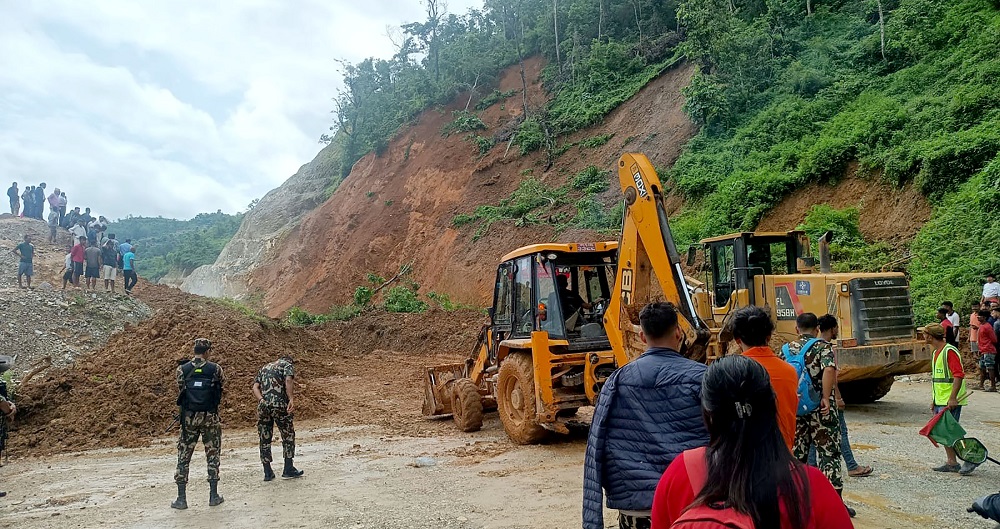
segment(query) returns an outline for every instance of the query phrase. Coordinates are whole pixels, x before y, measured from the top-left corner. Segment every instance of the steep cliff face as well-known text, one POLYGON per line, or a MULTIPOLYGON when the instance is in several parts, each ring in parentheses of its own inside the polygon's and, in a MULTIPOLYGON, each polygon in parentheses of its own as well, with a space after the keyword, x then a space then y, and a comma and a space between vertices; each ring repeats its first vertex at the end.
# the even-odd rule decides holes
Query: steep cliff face
POLYGON ((304 215, 319 206, 327 197, 329 188, 336 183, 339 164, 336 145, 331 144, 323 149, 312 162, 302 166, 299 171, 277 188, 267 193, 244 218, 239 230, 223 250, 214 264, 200 267, 182 281, 181 287, 184 291, 204 296, 242 298, 255 289, 250 280, 253 271, 262 265, 267 256, 304 215))
MULTIPOLYGON (((608 143, 593 149, 571 148, 549 164, 543 153, 520 157, 516 145, 508 150, 504 141, 482 159, 461 133, 443 137, 442 128, 453 119, 451 111, 465 109, 468 96, 460 96, 448 108, 428 110, 397 135, 383 155, 370 154, 360 160, 330 199, 303 217, 300 223, 271 244, 246 247, 259 265, 249 274, 248 284, 262 287, 264 305, 273 317, 296 305, 315 312, 327 311, 332 304, 347 302, 368 271, 389 276, 403 264, 412 263, 422 292, 441 291, 456 300, 479 305, 485 303, 492 286, 497 261, 503 254, 526 244, 547 241, 595 240, 599 235, 581 230, 558 231, 551 225, 516 226, 498 221, 477 241, 473 236, 474 228, 453 226, 455 215, 473 211, 477 205, 494 204, 511 193, 528 175, 551 187, 563 185, 573 174, 591 165, 611 171, 619 155, 626 150, 647 153, 656 165, 670 166, 696 129, 682 111, 683 97, 679 91, 689 83, 693 68, 683 65, 654 80, 635 97, 608 116, 602 124, 559 141, 573 142, 605 134, 614 134, 608 143)), ((479 114, 490 129, 484 135, 500 130, 522 111, 520 94, 479 114)), ((528 103, 536 108, 544 104, 546 96, 539 80, 543 64, 539 59, 527 62, 528 103)), ((520 89, 521 81, 516 67, 501 78, 500 91, 520 89)), ((614 182, 605 202, 613 204, 619 193, 614 182)))

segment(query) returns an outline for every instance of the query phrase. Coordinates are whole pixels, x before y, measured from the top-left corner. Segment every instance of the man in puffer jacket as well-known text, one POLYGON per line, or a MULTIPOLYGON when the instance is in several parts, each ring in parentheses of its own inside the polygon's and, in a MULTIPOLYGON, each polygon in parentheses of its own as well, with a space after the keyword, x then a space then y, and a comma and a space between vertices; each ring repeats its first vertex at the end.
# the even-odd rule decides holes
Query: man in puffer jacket
POLYGON ((654 493, 659 479, 672 460, 683 451, 708 445, 709 437, 701 412, 701 385, 706 366, 679 355, 684 338, 675 307, 669 303, 651 303, 640 312, 641 338, 648 348, 643 354, 611 375, 602 389, 595 410, 589 436, 585 459, 583 529, 604 529, 603 498, 606 492, 608 508, 619 510, 619 528, 624 529, 648 529, 654 493))

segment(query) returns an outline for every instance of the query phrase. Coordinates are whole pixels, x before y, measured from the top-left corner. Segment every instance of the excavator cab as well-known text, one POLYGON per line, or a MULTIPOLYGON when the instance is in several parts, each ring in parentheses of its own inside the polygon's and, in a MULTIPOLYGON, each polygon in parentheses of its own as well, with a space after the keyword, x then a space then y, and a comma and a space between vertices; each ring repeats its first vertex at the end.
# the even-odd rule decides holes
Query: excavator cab
POLYGON ((744 232, 706 239, 701 241, 706 253, 706 260, 714 307, 726 311, 744 305, 764 305, 763 293, 758 293, 754 287, 754 278, 758 276, 786 275, 800 273, 800 259, 809 252, 808 239, 805 233, 800 231, 784 232, 744 232))

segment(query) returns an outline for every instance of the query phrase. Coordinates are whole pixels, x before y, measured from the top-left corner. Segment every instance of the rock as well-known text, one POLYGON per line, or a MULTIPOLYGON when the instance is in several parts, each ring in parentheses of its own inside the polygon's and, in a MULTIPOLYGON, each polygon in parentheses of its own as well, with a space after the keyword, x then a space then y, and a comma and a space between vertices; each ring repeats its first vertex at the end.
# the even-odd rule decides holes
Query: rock
POLYGON ((47 282, 43 282, 38 285, 37 284, 37 289, 44 291, 52 291, 53 287, 51 283, 47 282))
POLYGON ((434 466, 438 463, 434 458, 424 456, 416 458, 414 462, 410 466, 417 468, 422 468, 434 466))
POLYGON ((200 267, 184 280, 180 288, 186 292, 211 297, 226 297, 239 298, 249 292, 248 280, 250 273, 264 263, 269 248, 295 226, 304 215, 323 203, 326 198, 326 190, 338 174, 336 161, 339 157, 339 150, 335 144, 331 144, 320 152, 313 161, 302 166, 298 172, 277 188, 267 193, 245 216, 238 231, 224 248, 214 264, 200 267))

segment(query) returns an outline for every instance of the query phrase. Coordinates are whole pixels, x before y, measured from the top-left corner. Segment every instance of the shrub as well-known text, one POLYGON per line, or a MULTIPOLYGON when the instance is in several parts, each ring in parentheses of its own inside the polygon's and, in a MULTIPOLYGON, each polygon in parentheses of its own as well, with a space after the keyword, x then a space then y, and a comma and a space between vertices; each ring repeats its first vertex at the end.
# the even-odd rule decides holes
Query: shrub
POLYGON ((523 156, 540 149, 545 143, 545 133, 542 123, 536 118, 529 118, 522 122, 514 136, 513 141, 520 149, 520 154, 523 156))
POLYGON ((454 120, 446 125, 442 131, 442 135, 447 136, 453 133, 472 132, 478 130, 483 130, 487 128, 485 124, 476 114, 465 111, 453 111, 454 120))
POLYGON ((414 282, 409 285, 398 285, 389 289, 385 296, 384 306, 386 311, 396 313, 420 313, 426 311, 428 307, 427 303, 419 299, 416 291, 418 287, 414 282))
POLYGON ((585 139, 579 142, 580 147, 585 148, 597 148, 607 144, 614 135, 614 133, 610 133, 606 134, 600 135, 585 139))
POLYGON ((609 186, 609 173, 591 165, 574 176, 571 183, 573 188, 589 193, 598 193, 606 190, 609 186))

